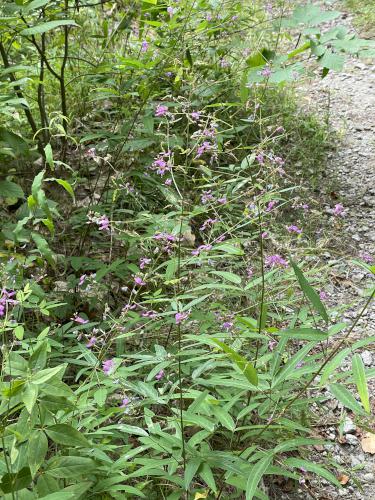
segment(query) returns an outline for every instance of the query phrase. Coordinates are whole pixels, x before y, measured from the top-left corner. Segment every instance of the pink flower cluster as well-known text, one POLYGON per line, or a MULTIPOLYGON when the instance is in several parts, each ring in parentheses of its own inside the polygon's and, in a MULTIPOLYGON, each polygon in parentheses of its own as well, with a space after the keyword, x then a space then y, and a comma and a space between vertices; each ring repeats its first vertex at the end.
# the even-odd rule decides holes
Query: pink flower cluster
POLYGON ((190 253, 194 256, 199 256, 202 251, 208 251, 212 249, 212 245, 208 244, 205 244, 201 245, 190 253))
POLYGON ((17 293, 13 291, 7 291, 4 287, 1 291, 0 300, 0 317, 4 316, 8 306, 11 305, 15 305, 19 302, 11 298, 17 293))
POLYGON ((278 254, 274 254, 276 255, 267 256, 265 260, 265 265, 269 267, 277 267, 275 266, 283 267, 287 267, 288 265, 287 261, 278 254))

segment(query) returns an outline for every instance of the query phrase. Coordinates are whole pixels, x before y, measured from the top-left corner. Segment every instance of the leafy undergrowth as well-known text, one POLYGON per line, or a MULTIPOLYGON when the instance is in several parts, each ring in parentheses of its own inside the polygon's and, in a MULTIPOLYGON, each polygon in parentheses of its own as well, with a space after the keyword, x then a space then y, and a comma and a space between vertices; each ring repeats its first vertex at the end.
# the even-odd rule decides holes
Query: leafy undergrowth
MULTIPOLYGON (((300 112, 291 87, 305 72, 305 61, 314 56, 323 73, 339 68, 347 51, 369 56, 371 43, 354 39, 338 27, 322 35, 318 25, 339 15, 310 6, 291 11, 282 3, 266 13, 261 5, 228 2, 220 5, 182 3, 166 5, 153 1, 87 7, 76 2, 37 1, 8 3, 3 7, 1 52, 3 101, 0 153, 8 169, 0 183, 2 225, 0 237, 2 290, 0 300, 2 339, 0 488, 5 499, 123 498, 180 499, 266 498, 285 481, 304 488, 317 476, 340 488, 336 475, 343 467, 332 462, 318 464, 308 459, 310 446, 323 444, 312 431, 327 397, 336 397, 347 410, 353 411, 364 426, 372 424, 366 378, 373 376, 354 352, 373 340, 367 338, 343 351, 352 329, 325 307, 325 270, 315 252, 315 241, 320 212, 311 197, 330 141, 324 119, 300 112), (353 354, 353 370, 340 372, 340 363, 353 354)), ((338 202, 332 209, 339 227, 343 208, 338 202)))
POLYGON ((365 0, 345 0, 345 5, 350 11, 354 13, 354 21, 355 25, 360 31, 362 33, 366 35, 366 37, 373 37, 375 34, 375 16, 373 6, 371 1, 365 0))

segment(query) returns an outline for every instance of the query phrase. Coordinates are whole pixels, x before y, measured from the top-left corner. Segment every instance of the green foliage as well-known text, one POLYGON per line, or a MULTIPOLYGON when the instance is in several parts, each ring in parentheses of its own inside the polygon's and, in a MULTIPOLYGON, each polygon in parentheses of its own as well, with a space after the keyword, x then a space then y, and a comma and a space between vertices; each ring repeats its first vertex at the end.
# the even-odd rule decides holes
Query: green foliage
POLYGON ((309 437, 322 401, 318 391, 323 386, 367 425, 370 418, 367 380, 370 376, 357 353, 370 339, 343 349, 330 341, 346 327, 324 304, 317 291, 323 283, 325 270, 311 250, 314 244, 308 235, 310 212, 303 178, 310 169, 314 174, 327 146, 327 128, 318 117, 298 111, 290 84, 311 70, 304 59, 311 55, 324 72, 340 68, 346 54, 369 55, 373 42, 357 39, 338 26, 327 31, 320 25, 338 15, 309 6, 287 13, 278 9, 270 16, 251 1, 243 8, 243 2, 164 4, 155 0, 108 2, 96 6, 79 1, 3 1, 0 20, 1 90, 0 156, 7 161, 0 184, 2 220, 0 243, 1 270, 0 325, 2 333, 0 490, 5 499, 124 498, 268 498, 265 492, 280 474, 297 484, 306 470, 339 486, 332 463, 312 463, 307 459, 310 447, 323 441, 309 437), (346 356, 352 356, 353 369, 343 372, 338 369, 346 356), (297 177, 295 163, 302 165, 303 176, 297 177))

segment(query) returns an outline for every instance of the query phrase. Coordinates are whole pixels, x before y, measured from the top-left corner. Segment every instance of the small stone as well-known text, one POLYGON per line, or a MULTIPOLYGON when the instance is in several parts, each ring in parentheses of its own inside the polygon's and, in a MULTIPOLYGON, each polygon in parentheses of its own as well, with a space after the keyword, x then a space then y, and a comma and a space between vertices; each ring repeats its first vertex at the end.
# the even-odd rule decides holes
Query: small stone
POLYGON ((367 473, 362 476, 363 481, 368 482, 373 482, 375 477, 373 473, 367 473))
POLYGON ((343 433, 346 434, 351 433, 355 433, 356 429, 356 426, 353 421, 350 417, 346 417, 344 421, 343 428, 343 433))
POLYGON ((345 435, 346 443, 353 446, 356 446, 358 443, 359 442, 357 437, 352 434, 347 434, 345 435))
POLYGON ((373 362, 372 355, 370 351, 366 350, 361 353, 361 357, 363 361, 363 363, 367 366, 371 366, 373 362))

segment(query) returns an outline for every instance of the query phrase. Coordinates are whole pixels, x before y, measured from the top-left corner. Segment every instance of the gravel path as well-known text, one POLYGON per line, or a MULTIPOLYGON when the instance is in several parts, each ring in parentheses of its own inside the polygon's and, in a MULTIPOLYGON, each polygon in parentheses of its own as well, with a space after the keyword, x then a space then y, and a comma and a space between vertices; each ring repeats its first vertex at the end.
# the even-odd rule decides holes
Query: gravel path
MULTIPOLYGON (((327 288, 328 301, 331 306, 338 307, 342 304, 352 304, 344 313, 344 318, 338 314, 338 321, 343 319, 351 323, 356 316, 365 300, 365 296, 371 282, 371 276, 357 264, 348 261, 354 259, 375 257, 375 61, 361 61, 353 59, 348 61, 343 72, 330 74, 324 79, 304 88, 303 93, 308 101, 322 110, 326 110, 329 102, 329 117, 331 126, 340 138, 336 151, 330 155, 327 167, 327 184, 321 186, 324 199, 327 190, 326 185, 333 186, 334 193, 329 193, 332 202, 321 207, 327 218, 321 222, 325 232, 330 231, 330 250, 323 253, 331 272, 331 284, 327 288), (344 208, 343 216, 339 224, 333 214, 334 205, 341 203, 344 208)), ((341 478, 342 482, 348 481, 343 489, 337 490, 324 480, 307 483, 307 489, 300 488, 292 493, 282 495, 283 499, 300 500, 309 498, 309 488, 313 498, 324 500, 341 498, 369 500, 375 500, 375 454, 365 453, 362 448, 361 441, 365 433, 355 423, 355 417, 348 412, 347 418, 342 406, 333 400, 327 399, 327 424, 319 429, 319 434, 333 443, 314 451, 316 456, 311 459, 318 462, 331 458, 345 469, 341 478), (340 435, 339 424, 345 420, 344 432, 340 435)), ((374 302, 361 319, 352 333, 353 338, 357 339, 375 335, 375 306, 374 302)), ((367 369, 375 369, 375 346, 372 342, 360 353, 367 369)), ((375 379, 369 382, 373 411, 375 415, 375 379)), ((340 368, 344 370, 351 370, 351 360, 349 356, 340 368)), ((350 16, 345 15, 340 23, 352 26, 350 16)), ((342 10, 342 5, 336 5, 337 10, 342 10)))

